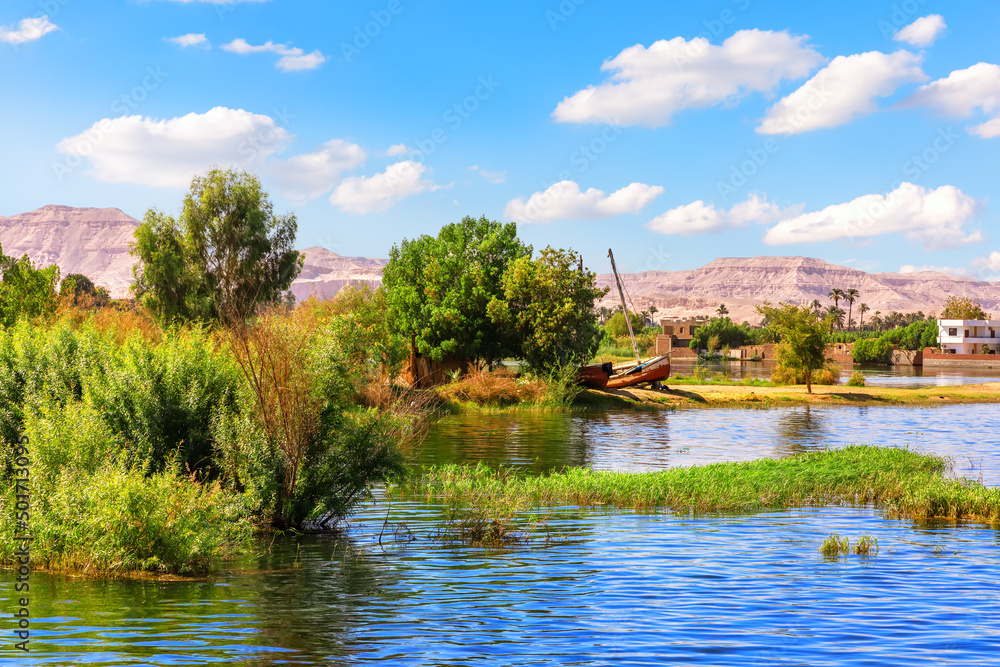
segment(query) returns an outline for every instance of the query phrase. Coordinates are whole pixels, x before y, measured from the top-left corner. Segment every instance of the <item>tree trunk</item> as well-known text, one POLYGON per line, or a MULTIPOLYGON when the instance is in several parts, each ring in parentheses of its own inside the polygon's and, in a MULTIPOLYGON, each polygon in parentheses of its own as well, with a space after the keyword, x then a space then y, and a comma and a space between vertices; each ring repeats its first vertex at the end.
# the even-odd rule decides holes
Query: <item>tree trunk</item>
POLYGON ((810 394, 812 393, 811 386, 811 376, 812 370, 807 368, 805 378, 806 376, 807 393, 810 394))
POLYGON ((410 368, 413 375, 413 388, 418 388, 420 380, 417 364, 417 348, 415 340, 415 334, 411 334, 410 349, 410 368))

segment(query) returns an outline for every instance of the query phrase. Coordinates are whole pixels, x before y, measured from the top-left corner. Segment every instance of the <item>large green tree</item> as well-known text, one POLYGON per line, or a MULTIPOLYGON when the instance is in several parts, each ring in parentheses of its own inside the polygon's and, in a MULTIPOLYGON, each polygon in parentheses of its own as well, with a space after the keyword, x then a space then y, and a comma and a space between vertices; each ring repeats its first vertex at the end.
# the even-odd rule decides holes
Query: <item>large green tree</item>
POLYGON ((139 259, 134 271, 136 297, 164 321, 197 319, 244 318, 253 312, 258 304, 278 302, 301 270, 303 257, 293 248, 297 226, 295 215, 276 215, 268 196, 255 175, 234 170, 215 169, 194 178, 178 220, 153 209, 148 211, 136 233, 131 252, 139 259))
POLYGON ((493 299, 488 306, 489 317, 498 327, 511 329, 520 349, 516 356, 523 358, 535 370, 548 371, 570 363, 584 363, 597 349, 603 334, 593 307, 595 301, 606 294, 609 289, 596 287, 596 274, 582 268, 582 258, 575 252, 546 247, 536 259, 525 256, 513 261, 503 278, 503 297, 493 299))
POLYGON ((812 372, 823 368, 827 362, 825 352, 830 323, 820 319, 810 307, 784 303, 775 307, 766 303, 756 308, 757 312, 767 320, 770 328, 776 330, 782 340, 778 348, 778 365, 784 367, 802 371, 805 377, 808 393, 811 393, 812 372))
POLYGON ((991 319, 989 314, 984 311, 979 301, 963 297, 953 295, 948 297, 945 307, 940 316, 940 319, 983 320, 991 319))
POLYGON ((509 265, 519 258, 531 255, 532 249, 518 240, 515 223, 504 224, 482 218, 465 217, 461 221, 444 226, 436 238, 425 235, 413 240, 405 240, 390 250, 390 259, 382 273, 391 321, 410 339, 412 352, 419 352, 436 361, 446 357, 482 361, 491 364, 515 352, 514 341, 508 331, 496 327, 487 314, 488 304, 495 298, 503 298, 503 277, 509 265))

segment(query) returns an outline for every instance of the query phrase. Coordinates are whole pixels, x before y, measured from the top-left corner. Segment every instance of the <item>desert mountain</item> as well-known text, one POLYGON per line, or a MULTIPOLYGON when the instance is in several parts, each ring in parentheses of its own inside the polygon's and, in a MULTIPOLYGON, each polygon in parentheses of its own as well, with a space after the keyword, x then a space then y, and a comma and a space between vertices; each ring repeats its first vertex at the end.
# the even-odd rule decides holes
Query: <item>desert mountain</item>
MULTIPOLYGON (((806 257, 763 257, 749 258, 719 258, 698 269, 672 272, 662 271, 622 274, 622 280, 635 306, 641 310, 654 304, 659 311, 658 316, 683 316, 712 313, 723 302, 734 320, 755 322, 754 306, 765 301, 775 304, 781 302, 810 303, 816 298, 826 305, 831 303, 827 295, 833 287, 859 289, 860 297, 854 308, 857 319, 857 307, 862 302, 884 314, 894 311, 937 313, 949 295, 964 296, 980 300, 985 310, 996 314, 1000 309, 1000 284, 958 277, 936 272, 896 273, 870 273, 806 257)), ((619 303, 616 291, 607 295, 600 305, 614 306, 619 303)), ((599 285, 613 285, 613 277, 610 273, 598 276, 599 285)), ((847 310, 847 303, 841 302, 840 306, 847 310)))
POLYGON ((106 287, 117 297, 125 296, 132 279, 131 269, 133 261, 128 248, 139 222, 116 208, 76 208, 65 206, 49 205, 31 212, 0 218, 0 244, 5 255, 19 258, 26 253, 36 265, 47 266, 54 263, 59 265, 62 277, 75 272, 85 274, 97 284, 106 287))
MULTIPOLYGON (((754 306, 764 301, 808 303, 816 299, 828 305, 827 295, 832 287, 859 289, 861 302, 885 314, 892 311, 936 313, 950 294, 979 299, 987 311, 1000 314, 1000 284, 930 272, 904 274, 870 273, 806 257, 759 257, 751 258, 720 258, 698 269, 671 272, 657 271, 621 275, 633 304, 640 310, 654 304, 663 316, 683 316, 711 313, 723 302, 734 319, 755 321, 754 306)), ((47 206, 31 212, 0 219, 0 242, 6 255, 19 257, 26 252, 39 265, 59 264, 62 274, 83 273, 118 297, 126 296, 132 279, 132 259, 127 249, 139 222, 116 208, 76 208, 65 206, 47 206)), ((291 289, 299 300, 313 295, 327 299, 352 280, 379 283, 386 259, 344 257, 319 246, 305 249, 304 270, 291 289)), ((618 305, 617 292, 610 293, 601 303, 609 306, 618 305)), ((612 285, 611 274, 598 275, 599 285, 612 285)))

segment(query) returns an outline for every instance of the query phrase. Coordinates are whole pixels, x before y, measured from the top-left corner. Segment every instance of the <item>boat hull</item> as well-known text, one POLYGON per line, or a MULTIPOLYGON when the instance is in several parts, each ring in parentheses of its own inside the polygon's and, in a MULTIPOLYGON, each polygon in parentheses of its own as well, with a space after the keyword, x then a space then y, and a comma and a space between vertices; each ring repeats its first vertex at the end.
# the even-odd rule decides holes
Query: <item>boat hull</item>
POLYGON ((605 389, 613 372, 611 362, 601 364, 591 364, 581 367, 578 374, 580 383, 589 388, 600 389, 605 389))
POLYGON ((652 358, 612 376, 604 387, 614 389, 666 380, 670 376, 671 366, 668 354, 660 357, 652 358))

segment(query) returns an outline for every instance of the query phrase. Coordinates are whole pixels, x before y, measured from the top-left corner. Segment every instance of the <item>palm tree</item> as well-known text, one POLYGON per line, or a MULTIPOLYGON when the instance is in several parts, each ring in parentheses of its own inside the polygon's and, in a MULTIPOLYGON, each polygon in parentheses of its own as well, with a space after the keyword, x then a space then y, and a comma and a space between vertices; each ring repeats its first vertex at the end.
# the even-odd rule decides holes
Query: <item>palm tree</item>
POLYGON ((831 321, 831 328, 836 324, 838 329, 842 329, 844 322, 845 312, 844 310, 835 305, 827 307, 826 312, 826 317, 831 321))
POLYGON ((872 318, 872 322, 876 327, 876 331, 881 331, 882 321, 881 315, 880 311, 876 310, 872 318))
POLYGON ((829 298, 834 301, 834 307, 839 306, 839 301, 845 297, 844 292, 839 288, 833 288, 828 295, 829 298))
POLYGON ((723 318, 729 314, 729 312, 725 304, 721 304, 716 310, 716 314, 721 318, 723 318))
POLYGON ((849 328, 850 330, 850 324, 852 320, 851 316, 852 314, 853 304, 859 297, 859 290, 851 288, 844 293, 843 298, 850 303, 848 314, 848 318, 849 328))
POLYGON ((815 313, 819 313, 822 309, 822 303, 818 299, 814 299, 810 305, 810 306, 815 313))
POLYGON ((859 317, 860 315, 859 324, 859 328, 863 330, 863 322, 864 314, 870 311, 870 308, 864 303, 859 304, 859 317))
POLYGON ((650 312, 650 318, 652 324, 653 322, 654 324, 653 319, 658 310, 655 305, 650 305, 648 309, 649 314, 650 312))

